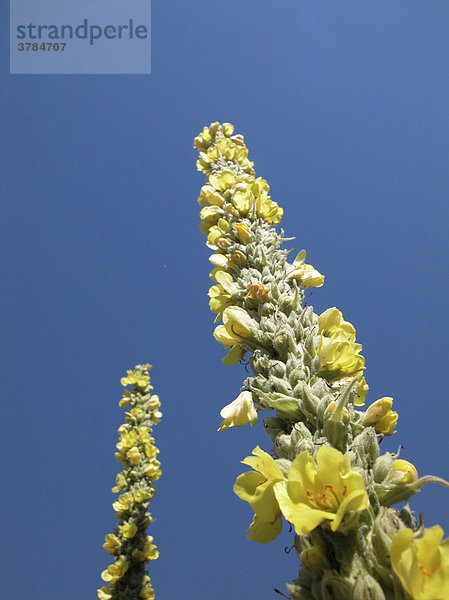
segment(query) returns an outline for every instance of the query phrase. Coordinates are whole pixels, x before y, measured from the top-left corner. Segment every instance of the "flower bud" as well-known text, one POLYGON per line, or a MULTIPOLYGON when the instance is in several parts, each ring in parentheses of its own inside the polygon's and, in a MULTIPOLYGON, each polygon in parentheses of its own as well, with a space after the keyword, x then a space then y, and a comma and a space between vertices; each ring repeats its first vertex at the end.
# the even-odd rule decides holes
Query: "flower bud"
POLYGON ((330 568, 330 565, 324 553, 316 546, 312 546, 304 550, 300 555, 300 559, 303 566, 312 573, 316 575, 320 575, 323 571, 330 568))
POLYGON ((379 448, 377 438, 375 432, 372 428, 367 428, 354 438, 353 447, 360 453, 370 462, 374 463, 379 455, 379 448))
MULTIPOLYGON (((263 425, 265 430, 272 440, 272 441, 277 443, 278 436, 284 438, 289 438, 284 441, 287 445, 289 450, 289 444, 290 436, 286 435, 285 436, 279 435, 284 433, 286 427, 286 423, 284 419, 277 417, 268 417, 263 420, 263 425)), ((281 449, 284 444, 280 445, 281 449)))
POLYGON ((250 285, 250 289, 246 297, 247 298, 256 300, 262 303, 266 302, 270 297, 270 290, 266 286, 259 282, 255 282, 250 285))
POLYGON ((396 483, 407 484, 415 482, 418 478, 418 472, 413 464, 405 460, 399 459, 393 461, 392 470, 392 480, 396 483))
POLYGON ((397 424, 398 417, 398 413, 391 410, 393 401, 393 398, 389 397, 383 397, 369 406, 363 418, 363 424, 366 426, 373 426, 376 432, 380 434, 381 433, 385 435, 390 435, 394 434, 393 430, 397 424))
MULTIPOLYGON (((336 410, 338 405, 337 401, 334 400, 329 403, 324 413, 324 420, 332 420, 332 416, 333 416, 336 410)), ((340 416, 340 421, 345 424, 349 424, 350 418, 349 413, 346 407, 343 407, 340 416)))
POLYGON ((358 576, 353 592, 353 600, 385 600, 385 596, 383 590, 379 584, 372 576, 367 573, 363 573, 358 576))
POLYGON ((251 241, 253 236, 251 232, 246 224, 242 222, 239 222, 233 225, 239 239, 243 244, 247 244, 251 241))
POLYGON ((386 453, 378 457, 374 464, 373 470, 374 478, 375 483, 382 483, 387 477, 390 473, 392 468, 393 460, 391 453, 386 453))

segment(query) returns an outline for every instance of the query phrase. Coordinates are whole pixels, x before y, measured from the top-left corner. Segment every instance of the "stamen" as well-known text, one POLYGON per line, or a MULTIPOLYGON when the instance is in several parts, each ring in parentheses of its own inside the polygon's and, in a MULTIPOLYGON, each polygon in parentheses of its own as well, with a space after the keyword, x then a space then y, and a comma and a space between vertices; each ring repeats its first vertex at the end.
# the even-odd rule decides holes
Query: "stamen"
POLYGON ((330 491, 338 505, 340 504, 340 501, 332 485, 331 484, 327 484, 325 487, 326 490, 330 490, 330 491))
POLYGON ((419 567, 423 575, 429 577, 432 575, 428 570, 426 570, 422 564, 419 564, 419 567))

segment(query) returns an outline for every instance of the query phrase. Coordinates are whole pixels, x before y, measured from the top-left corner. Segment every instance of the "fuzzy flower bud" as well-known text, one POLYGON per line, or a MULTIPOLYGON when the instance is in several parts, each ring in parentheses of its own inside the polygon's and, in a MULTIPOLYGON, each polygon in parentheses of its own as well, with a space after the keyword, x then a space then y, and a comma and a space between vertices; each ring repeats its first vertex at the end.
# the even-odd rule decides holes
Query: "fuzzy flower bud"
POLYGON ((412 483, 418 479, 418 472, 413 464, 405 460, 401 459, 393 460, 392 469, 394 482, 398 483, 407 484, 412 483))

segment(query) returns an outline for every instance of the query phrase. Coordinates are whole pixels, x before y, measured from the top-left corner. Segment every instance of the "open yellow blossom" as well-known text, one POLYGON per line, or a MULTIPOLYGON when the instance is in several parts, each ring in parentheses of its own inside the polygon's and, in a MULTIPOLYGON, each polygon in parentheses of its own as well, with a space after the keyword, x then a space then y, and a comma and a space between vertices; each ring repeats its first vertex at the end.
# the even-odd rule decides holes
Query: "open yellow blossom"
POLYGON ((226 347, 230 347, 241 341, 244 338, 250 337, 252 331, 256 325, 254 321, 244 309, 236 306, 230 306, 223 311, 223 324, 215 328, 214 335, 215 339, 226 347))
POLYGON ((343 334, 343 338, 353 342, 355 341, 356 331, 354 327, 350 322, 344 321, 342 313, 336 307, 332 307, 323 312, 318 318, 319 333, 320 332, 326 337, 332 337, 334 334, 339 333, 343 334))
POLYGON ((254 511, 255 515, 249 529, 248 539, 261 543, 270 542, 278 536, 282 529, 282 516, 273 489, 277 482, 283 481, 283 474, 273 458, 257 446, 253 451, 253 456, 246 457, 242 462, 255 470, 243 474, 238 477, 233 489, 237 496, 250 504, 254 511))
POLYGON ((224 199, 223 195, 212 186, 206 184, 201 188, 200 195, 198 199, 199 204, 204 207, 211 207, 215 206, 219 207, 223 207, 224 203, 224 199))
POLYGON ((136 560, 141 561, 149 562, 151 560, 156 560, 159 556, 159 552, 157 549, 156 545, 153 544, 153 536, 147 536, 147 540, 142 550, 134 550, 132 555, 136 560))
POLYGON ((130 492, 126 492, 128 493, 121 494, 118 499, 118 500, 113 503, 113 506, 114 510, 118 512, 123 511, 127 511, 132 506, 133 500, 133 496, 130 492))
POLYGON ((149 376, 137 370, 132 371, 128 369, 126 377, 121 378, 120 382, 122 386, 130 385, 134 385, 139 388, 145 388, 149 383, 149 376))
POLYGON ((114 582, 121 578, 125 574, 128 569, 129 565, 128 561, 122 559, 118 559, 113 565, 109 565, 108 568, 101 573, 101 578, 105 581, 110 582, 114 582))
POLYGON ((209 232, 212 226, 214 226, 224 214, 223 209, 217 206, 208 206, 203 208, 200 212, 200 217, 202 220, 200 227, 202 233, 208 235, 209 232))
POLYGON ((221 410, 220 415, 224 420, 221 424, 218 431, 224 430, 234 426, 240 427, 249 423, 253 426, 257 422, 258 416, 252 398, 251 392, 247 391, 242 391, 234 401, 227 405, 221 410))
POLYGON ((234 297, 238 290, 234 283, 230 274, 221 270, 217 270, 214 276, 219 285, 213 286, 209 289, 208 294, 210 298, 209 304, 211 312, 218 313, 219 317, 226 307, 233 305, 234 297))
POLYGON ((330 527, 334 532, 341 528, 342 522, 346 514, 350 511, 361 511, 367 507, 368 497, 362 476, 357 473, 351 471, 349 455, 344 455, 335 448, 327 447, 321 447, 317 454, 317 465, 306 449, 297 456, 290 467, 287 484, 283 481, 274 484, 274 491, 281 510, 286 519, 293 524, 298 535, 305 535, 326 520, 330 521, 330 527))
POLYGON ((97 590, 97 593, 99 600, 110 600, 112 599, 112 595, 109 591, 109 588, 106 586, 103 587, 97 590))
POLYGON ((449 596, 449 539, 441 542, 444 534, 443 530, 439 525, 426 530, 421 538, 415 538, 412 530, 408 528, 401 529, 393 538, 391 546, 391 558, 393 569, 398 576, 403 587, 414 600, 447 600, 449 596))
POLYGON ((305 264, 306 252, 302 249, 293 262, 295 269, 292 277, 298 280, 300 286, 306 289, 310 287, 321 287, 324 283, 325 276, 320 273, 311 265, 305 264))
POLYGON ((136 533, 137 531, 137 526, 133 523, 127 523, 123 525, 122 529, 122 533, 125 539, 132 539, 136 533))
POLYGON ((330 380, 339 379, 346 376, 354 376, 362 373, 365 365, 365 358, 358 353, 362 350, 362 345, 341 339, 339 334, 335 334, 332 338, 328 338, 322 335, 319 348, 317 352, 320 360, 321 370, 321 375, 330 380))
POLYGON ((116 535, 112 534, 107 534, 105 537, 105 543, 103 544, 103 548, 108 551, 109 551, 110 554, 114 555, 118 548, 120 548, 120 543, 116 535))
POLYGON ((236 175, 235 171, 231 170, 222 170, 215 174, 211 174, 209 178, 209 182, 215 190, 221 192, 226 190, 232 187, 236 180, 236 175))
POLYGON ((208 127, 204 127, 202 132, 196 137, 195 136, 193 147, 200 149, 207 149, 211 144, 218 130, 219 123, 218 121, 213 123, 208 127))
POLYGON ((393 397, 383 397, 371 404, 365 413, 363 420, 364 425, 374 427, 377 433, 387 435, 391 435, 396 433, 392 430, 396 427, 398 419, 398 412, 392 411, 393 397))
POLYGON ((246 353, 239 344, 234 344, 231 348, 226 356, 221 360, 225 366, 231 366, 235 364, 239 361, 243 359, 246 353))
MULTIPOLYGON (((321 334, 320 344, 317 352, 320 359, 320 375, 332 382, 350 377, 361 376, 365 367, 365 358, 359 354, 362 349, 361 344, 355 343, 355 329, 351 323, 344 321, 342 313, 334 307, 325 311, 318 319, 319 330, 321 334)), ((359 381, 357 400, 354 403, 359 406, 364 404, 368 387, 364 378, 359 381)))

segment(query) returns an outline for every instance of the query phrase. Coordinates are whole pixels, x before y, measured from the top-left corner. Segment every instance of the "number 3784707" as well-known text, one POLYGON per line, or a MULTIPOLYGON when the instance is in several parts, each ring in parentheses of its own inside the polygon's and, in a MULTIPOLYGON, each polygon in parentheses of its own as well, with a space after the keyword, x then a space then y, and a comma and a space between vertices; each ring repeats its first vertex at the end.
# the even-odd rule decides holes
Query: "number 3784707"
POLYGON ((31 51, 35 52, 40 51, 48 51, 63 52, 67 44, 65 41, 60 43, 56 42, 43 42, 39 43, 35 42, 18 42, 18 50, 27 52, 31 51))

